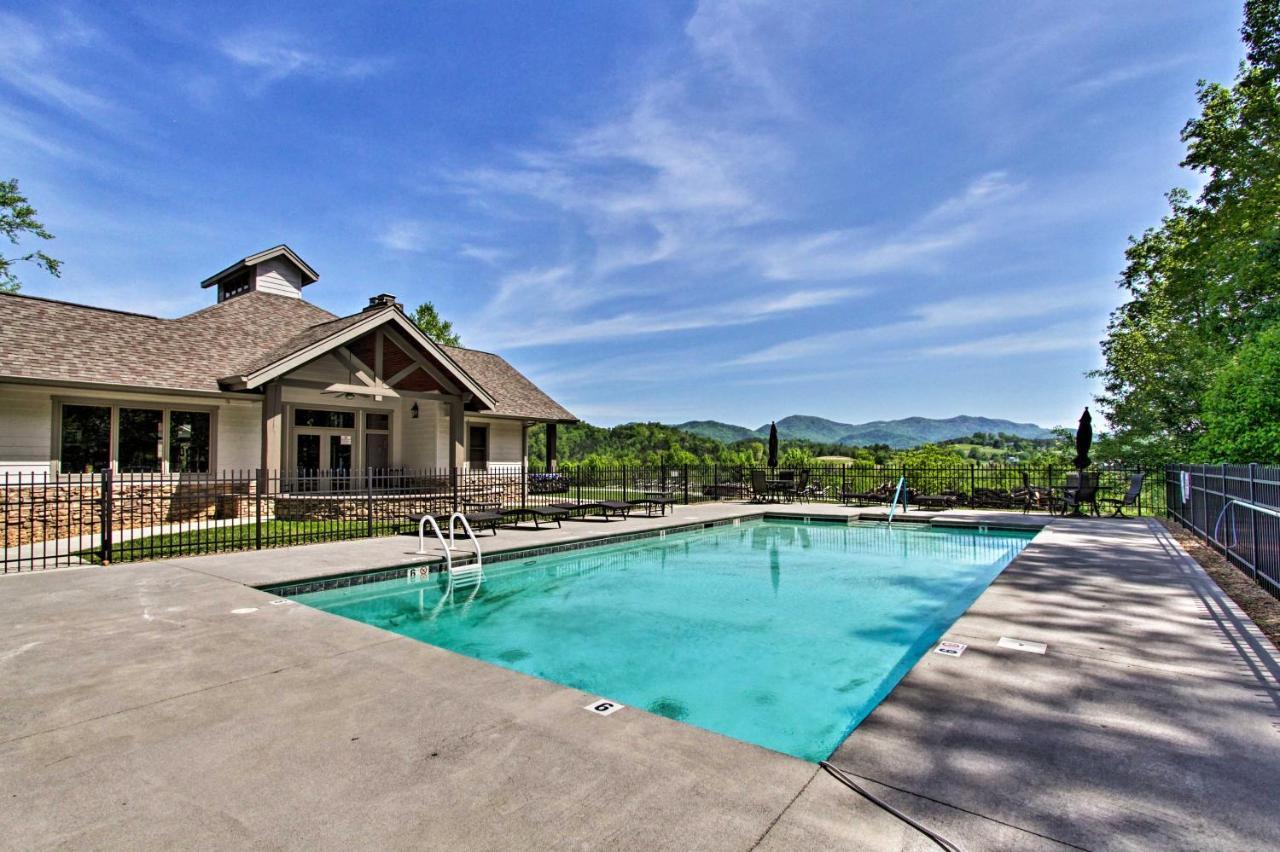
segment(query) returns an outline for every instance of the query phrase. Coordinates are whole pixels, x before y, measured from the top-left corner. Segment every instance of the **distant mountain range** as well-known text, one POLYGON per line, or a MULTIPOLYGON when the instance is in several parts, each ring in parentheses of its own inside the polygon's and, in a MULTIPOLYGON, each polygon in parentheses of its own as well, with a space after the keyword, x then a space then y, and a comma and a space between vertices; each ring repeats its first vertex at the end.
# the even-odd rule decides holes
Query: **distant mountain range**
MULTIPOLYGON (((972 416, 960 416, 944 419, 912 417, 897 420, 875 421, 859 424, 842 423, 815 416, 791 415, 776 422, 780 438, 862 446, 874 444, 886 444, 894 448, 905 448, 967 436, 977 432, 1004 433, 1026 438, 1052 438, 1052 431, 1035 424, 972 416)), ((727 443, 748 439, 768 438, 769 423, 755 429, 715 421, 705 420, 676 424, 674 428, 727 443)))

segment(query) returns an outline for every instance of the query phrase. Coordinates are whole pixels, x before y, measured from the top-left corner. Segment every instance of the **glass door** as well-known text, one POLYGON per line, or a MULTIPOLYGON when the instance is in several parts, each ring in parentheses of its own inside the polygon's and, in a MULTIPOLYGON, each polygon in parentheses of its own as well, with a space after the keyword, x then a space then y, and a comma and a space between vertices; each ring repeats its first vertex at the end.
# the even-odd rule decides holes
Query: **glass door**
POLYGON ((317 433, 295 433, 295 469, 296 481, 294 485, 294 490, 305 491, 314 491, 319 490, 319 472, 322 465, 320 452, 321 444, 321 436, 317 433))
POLYGON ((330 430, 295 431, 295 466, 297 478, 294 488, 300 491, 341 491, 350 489, 353 462, 354 432, 330 430))
POLYGON ((352 453, 355 437, 351 434, 333 434, 328 436, 328 457, 330 477, 329 486, 332 491, 344 491, 349 489, 351 484, 350 475, 352 464, 352 453))

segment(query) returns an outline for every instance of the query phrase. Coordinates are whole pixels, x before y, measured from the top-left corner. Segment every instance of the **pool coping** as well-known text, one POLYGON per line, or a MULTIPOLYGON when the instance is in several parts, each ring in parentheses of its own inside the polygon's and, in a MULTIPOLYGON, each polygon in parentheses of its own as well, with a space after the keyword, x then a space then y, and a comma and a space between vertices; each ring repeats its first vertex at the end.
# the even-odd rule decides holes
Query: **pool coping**
MULTIPOLYGON (((779 513, 766 510, 722 519, 686 522, 670 526, 626 533, 605 534, 556 544, 516 547, 481 553, 486 564, 497 564, 598 547, 605 547, 628 542, 725 526, 737 526, 744 522, 776 520, 849 526, 883 523, 880 519, 849 515, 779 513)), ((445 570, 445 558, 437 557, 420 561, 324 575, 278 583, 254 585, 257 590, 283 598, 340 588, 345 588, 405 578, 411 570, 425 568, 430 574, 445 570)), ((983 530, 1039 533, 1046 525, 1003 523, 960 518, 942 519, 935 516, 917 515, 908 519, 905 515, 897 519, 912 525, 927 525, 945 529, 977 528, 983 530)), ((475 563, 474 554, 468 551, 451 563, 460 567, 475 563)))

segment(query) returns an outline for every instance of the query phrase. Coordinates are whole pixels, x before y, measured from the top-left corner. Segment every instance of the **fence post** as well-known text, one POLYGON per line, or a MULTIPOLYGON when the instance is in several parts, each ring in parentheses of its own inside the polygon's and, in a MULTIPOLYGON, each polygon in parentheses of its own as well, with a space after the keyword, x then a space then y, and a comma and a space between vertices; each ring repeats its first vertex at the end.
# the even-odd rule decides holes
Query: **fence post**
POLYGON ((452 500, 452 507, 451 512, 455 512, 459 511, 459 497, 460 475, 460 469, 454 466, 451 470, 452 500))
POLYGON ((1250 514, 1251 544, 1251 568, 1252 578, 1257 582, 1259 556, 1258 551, 1258 513, 1253 507, 1257 505, 1255 497, 1256 463, 1249 463, 1249 500, 1251 505, 1250 514))
POLYGON ((101 564, 105 565, 110 564, 112 558, 113 520, 113 471, 108 467, 102 474, 101 528, 100 559, 101 564))
POLYGON ((373 469, 372 467, 366 467, 366 537, 373 537, 374 517, 373 469))
POLYGON ((970 469, 970 487, 969 491, 970 497, 970 508, 973 509, 976 507, 976 465, 971 462, 970 469))
POLYGON ((690 501, 689 496, 689 485, 690 465, 686 463, 684 466, 684 504, 688 506, 690 501))
POLYGON ((262 547, 262 496, 267 484, 267 472, 260 467, 256 472, 255 495, 255 549, 259 551, 262 547))

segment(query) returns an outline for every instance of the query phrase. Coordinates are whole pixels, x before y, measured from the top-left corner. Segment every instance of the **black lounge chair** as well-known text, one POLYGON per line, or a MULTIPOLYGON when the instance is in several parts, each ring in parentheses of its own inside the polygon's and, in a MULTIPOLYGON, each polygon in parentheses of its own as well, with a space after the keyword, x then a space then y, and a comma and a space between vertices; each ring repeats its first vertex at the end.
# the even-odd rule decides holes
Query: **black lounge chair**
POLYGON ((652 517, 655 509, 659 509, 661 514, 665 516, 668 506, 673 506, 677 501, 675 497, 654 495, 643 498, 628 501, 630 506, 637 508, 645 508, 648 515, 652 517))
POLYGON ((1111 517, 1129 517, 1122 512, 1124 508, 1135 505, 1140 497, 1143 485, 1145 474, 1139 473, 1131 477, 1128 489, 1123 497, 1119 498, 1112 497, 1106 498, 1100 498, 1097 502, 1113 507, 1111 517))
POLYGON ((584 519, 592 514, 597 514, 606 521, 612 520, 611 515, 625 520, 633 506, 628 502, 620 501, 585 501, 581 502, 565 501, 549 504, 551 508, 562 509, 569 513, 567 517, 571 519, 584 519))
POLYGON ((847 504, 856 502, 860 505, 885 503, 892 499, 896 485, 889 483, 885 483, 870 491, 854 492, 846 489, 841 491, 841 502, 847 504))
POLYGON ((547 506, 523 506, 501 510, 501 516, 513 525, 517 525, 526 518, 532 520, 536 528, 541 528, 544 521, 549 522, 554 521, 557 527, 562 527, 561 521, 569 516, 569 510, 547 506))
MULTIPOLYGON (((499 511, 480 511, 464 512, 463 516, 474 531, 479 532, 487 528, 495 537, 504 518, 499 511)), ((447 525, 450 519, 450 515, 432 515, 441 529, 447 532, 447 525)), ((424 515, 404 515, 405 519, 413 524, 415 532, 424 515)))
POLYGON ((623 520, 627 519, 633 507, 632 503, 628 501, 614 500, 599 501, 599 505, 602 507, 604 516, 607 519, 610 513, 620 516, 623 520))

